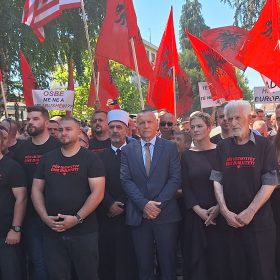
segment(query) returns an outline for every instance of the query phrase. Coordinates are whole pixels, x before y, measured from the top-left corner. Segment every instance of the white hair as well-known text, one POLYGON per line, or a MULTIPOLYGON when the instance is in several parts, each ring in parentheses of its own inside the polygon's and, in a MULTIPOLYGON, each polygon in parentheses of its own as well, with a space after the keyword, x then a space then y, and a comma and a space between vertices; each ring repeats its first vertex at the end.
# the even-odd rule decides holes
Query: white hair
POLYGON ((245 100, 232 100, 225 106, 224 111, 225 116, 228 117, 231 112, 233 112, 237 111, 237 110, 242 112, 244 116, 249 116, 251 112, 251 106, 249 102, 245 100))

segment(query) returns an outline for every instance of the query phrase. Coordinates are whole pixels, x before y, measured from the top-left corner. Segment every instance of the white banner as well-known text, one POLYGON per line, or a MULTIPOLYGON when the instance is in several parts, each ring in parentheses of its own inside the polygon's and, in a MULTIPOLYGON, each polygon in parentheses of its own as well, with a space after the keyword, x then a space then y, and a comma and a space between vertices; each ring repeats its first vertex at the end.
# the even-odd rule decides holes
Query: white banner
POLYGON ((254 87, 254 102, 257 103, 279 103, 280 101, 280 91, 271 93, 266 87, 254 87))
POLYGON ((261 74, 261 76, 263 80, 265 85, 269 91, 271 93, 280 92, 280 88, 269 78, 264 75, 261 74))
POLYGON ((213 101, 211 93, 208 86, 207 82, 200 82, 198 83, 200 98, 201 108, 216 107, 222 105, 225 101, 223 98, 215 101, 213 101))
POLYGON ((40 105, 44 107, 48 110, 61 110, 72 111, 73 107, 74 99, 74 91, 70 90, 32 90, 33 101, 34 105, 40 105))

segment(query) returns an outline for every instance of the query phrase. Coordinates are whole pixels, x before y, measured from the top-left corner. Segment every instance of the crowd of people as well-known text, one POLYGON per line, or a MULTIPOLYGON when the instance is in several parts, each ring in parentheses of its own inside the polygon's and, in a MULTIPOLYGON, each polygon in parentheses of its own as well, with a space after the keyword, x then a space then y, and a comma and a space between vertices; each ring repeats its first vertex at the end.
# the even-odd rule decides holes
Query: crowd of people
POLYGON ((123 110, 95 111, 89 123, 67 116, 50 118, 47 110, 40 106, 27 107, 26 129, 20 130, 17 122, 9 118, 3 120, 0 125, 0 232, 1 236, 0 259, 0 280, 76 280, 175 280, 180 274, 186 280, 271 280, 280 279, 280 198, 278 173, 280 161, 280 105, 276 107, 275 113, 268 117, 262 109, 251 110, 250 102, 239 100, 230 102, 218 108, 214 117, 202 112, 193 112, 178 125, 175 116, 168 112, 156 113, 144 109, 136 115, 130 115, 123 110))

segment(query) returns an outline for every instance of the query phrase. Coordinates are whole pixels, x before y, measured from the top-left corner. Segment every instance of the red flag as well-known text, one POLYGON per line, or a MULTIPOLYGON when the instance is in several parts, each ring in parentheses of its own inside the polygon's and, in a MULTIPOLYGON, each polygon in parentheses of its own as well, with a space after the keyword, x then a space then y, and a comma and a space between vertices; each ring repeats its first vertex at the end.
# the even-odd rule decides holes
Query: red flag
POLYGON ((191 33, 187 32, 188 37, 193 48, 199 61, 203 71, 213 98, 211 99, 216 100, 224 97, 228 101, 230 100, 239 99, 243 97, 242 91, 238 85, 234 67, 228 62, 219 54, 202 41, 193 35, 191 33))
POLYGON ((3 82, 2 70, 0 68, 0 82, 3 82))
MULTIPOLYGON (((98 57, 95 61, 96 62, 95 69, 98 80, 98 74, 99 76, 99 81, 98 96, 100 104, 99 110, 100 109, 107 111, 110 109, 108 104, 112 101, 111 100, 116 102, 119 96, 118 90, 117 89, 114 83, 110 68, 109 61, 107 58, 102 57, 98 57)), ((90 107, 94 107, 96 100, 96 94, 94 84, 91 80, 90 89, 88 100, 88 106, 90 107)), ((120 108, 119 104, 115 104, 114 108, 120 108)))
POLYGON ((33 31, 38 38, 41 43, 44 42, 45 38, 44 30, 44 26, 48 23, 61 15, 61 11, 65 9, 77 8, 81 6, 81 0, 26 0, 25 5, 24 3, 22 22, 23 23, 31 27, 33 31))
POLYGON ((239 27, 235 26, 227 26, 223 27, 211 29, 206 30, 201 33, 201 39, 205 42, 212 48, 222 56, 229 62, 240 69, 244 71, 246 70, 246 66, 236 59, 237 54, 245 41, 248 34, 248 31, 239 27))
POLYGON ((36 89, 37 88, 37 84, 35 78, 29 65, 24 55, 20 49, 20 65, 22 78, 23 88, 23 93, 26 105, 28 107, 33 105, 32 89, 36 89))
POLYGON ((152 79, 153 75, 153 71, 147 56, 140 32, 137 25, 137 20, 133 5, 132 0, 108 0, 106 14, 96 46, 96 55, 105 57, 111 60, 114 60, 126 66, 135 71, 135 69, 131 39, 134 41, 135 53, 138 66, 139 74, 148 79, 152 79))
POLYGON ((149 105, 153 106, 157 109, 166 109, 168 112, 173 113, 175 112, 174 107, 174 88, 173 69, 174 66, 176 75, 179 71, 178 56, 174 31, 173 20, 173 12, 171 7, 171 9, 168 20, 156 57, 155 67, 154 71, 155 75, 154 81, 150 81, 149 90, 146 102, 149 105))
POLYGON ((179 117, 190 110, 192 106, 193 101, 193 97, 192 86, 189 78, 184 70, 180 67, 179 66, 179 71, 177 76, 178 88, 178 94, 176 102, 176 107, 177 117, 179 117))
POLYGON ((257 21, 254 26, 249 33, 246 40, 237 57, 240 61, 246 65, 251 67, 256 70, 268 77, 272 80, 280 87, 280 47, 279 43, 280 21, 279 17, 280 15, 280 6, 277 0, 267 0, 265 5, 257 21))

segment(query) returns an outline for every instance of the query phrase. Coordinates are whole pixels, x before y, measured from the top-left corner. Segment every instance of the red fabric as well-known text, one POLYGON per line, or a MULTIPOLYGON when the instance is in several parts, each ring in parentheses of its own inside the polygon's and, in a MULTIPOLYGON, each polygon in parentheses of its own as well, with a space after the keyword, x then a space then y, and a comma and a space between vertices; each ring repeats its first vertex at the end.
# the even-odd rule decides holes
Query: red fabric
POLYGON ((150 80, 153 78, 153 71, 144 46, 140 32, 137 25, 137 20, 133 5, 132 0, 107 0, 107 7, 106 14, 96 46, 96 55, 106 57, 111 60, 117 61, 135 71, 135 68, 131 43, 131 39, 133 38, 135 47, 135 51, 140 75, 150 80))
POLYGON ((244 44, 239 53, 237 58, 243 63, 248 66, 249 66, 263 74, 280 86, 280 46, 278 45, 280 25, 280 6, 277 0, 267 0, 267 1, 257 21, 249 33, 247 39, 244 44))
POLYGON ((146 103, 151 106, 155 107, 157 109, 165 109, 169 112, 174 114, 174 86, 173 71, 173 67, 175 67, 175 75, 179 72, 178 56, 174 31, 173 18, 173 13, 171 9, 167 24, 164 33, 157 53, 154 72, 155 76, 154 80, 150 81, 149 90, 147 96, 146 103))
POLYGON ((193 48, 199 61, 203 71, 213 98, 211 99, 216 100, 224 97, 226 101, 232 100, 239 99, 243 97, 242 91, 238 85, 234 67, 228 62, 219 54, 202 41, 193 35, 191 33, 187 32, 188 37, 193 48))
MULTIPOLYGON (((99 109, 103 110, 108 111, 112 108, 107 105, 109 99, 110 100, 117 100, 119 96, 118 90, 117 89, 114 83, 110 69, 109 60, 106 58, 102 57, 98 57, 96 60, 96 65, 95 69, 97 77, 96 76, 96 80, 99 72, 99 85, 98 96, 100 104, 99 109)), ((88 101, 88 106, 90 107, 94 107, 97 98, 93 80, 92 80, 90 85, 90 89, 88 101)), ((117 104, 118 105, 114 105, 114 108, 117 109, 121 107, 117 104)))
POLYGON ((22 78, 23 88, 23 93, 25 101, 26 106, 28 107, 33 105, 32 89, 36 89, 37 87, 36 80, 28 63, 24 55, 20 49, 20 65, 22 78))
POLYGON ((176 107, 177 117, 179 117, 190 110, 192 106, 193 100, 193 95, 191 82, 185 71, 180 67, 179 70, 177 77, 178 87, 178 95, 176 101, 176 107))
POLYGON ((236 59, 237 54, 245 41, 247 36, 249 32, 246 30, 236 26, 226 26, 224 27, 210 29, 203 31, 201 35, 202 40, 208 44, 212 48, 222 56, 229 62, 243 71, 246 71, 246 66, 236 59))
POLYGON ((0 82, 3 82, 3 78, 1 68, 0 71, 0 82))

